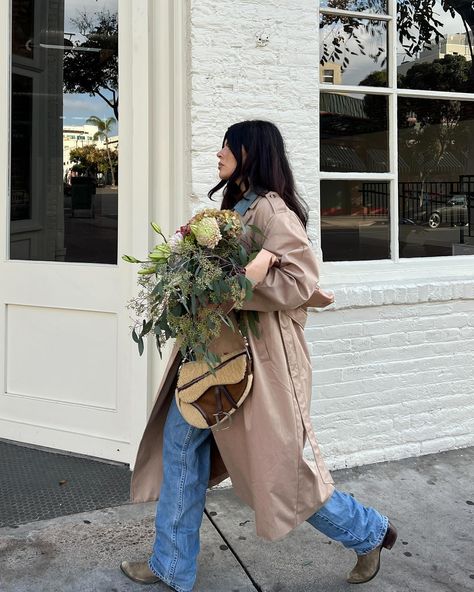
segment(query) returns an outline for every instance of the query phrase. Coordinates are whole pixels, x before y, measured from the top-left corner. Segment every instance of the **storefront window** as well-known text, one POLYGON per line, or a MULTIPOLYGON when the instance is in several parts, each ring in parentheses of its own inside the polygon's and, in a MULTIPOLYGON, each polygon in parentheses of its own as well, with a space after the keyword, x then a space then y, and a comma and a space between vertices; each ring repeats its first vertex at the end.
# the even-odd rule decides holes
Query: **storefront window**
POLYGON ((12 0, 11 128, 10 237, 10 259, 102 263, 116 264, 117 259, 118 187, 118 55, 117 0, 12 0))
POLYGON ((400 97, 398 103, 399 205, 400 235, 400 256, 407 257, 454 255, 469 253, 470 238, 469 233, 470 222, 474 225, 474 217, 470 218, 470 212, 473 207, 474 185, 474 103, 466 102, 400 97))
MULTIPOLYGON (((321 145, 320 160, 323 258, 327 261, 444 256, 474 254, 474 93, 471 100, 468 95, 474 90, 474 8, 470 0, 447 2, 398 0, 396 14, 374 8, 373 3, 329 1, 321 4, 321 72, 331 67, 340 78, 329 86, 321 75, 321 145), (336 248, 335 234, 328 218, 335 216, 340 227, 341 216, 353 216, 352 205, 366 204, 368 183, 386 187, 383 209, 379 208, 381 191, 377 190, 377 214, 392 220, 391 231, 398 236, 397 249, 387 255, 379 240, 377 250, 361 249, 354 230, 352 239, 353 249, 346 249, 347 239, 336 248), (389 212, 388 185, 397 193, 398 212, 389 212), (350 177, 359 173, 371 173, 372 177, 364 182, 350 177), (358 12, 362 16, 345 15, 344 11, 358 12), (390 47, 385 44, 387 37, 394 40, 390 47), (388 146, 388 137, 398 139, 388 146)), ((353 229, 360 227, 359 220, 354 220, 353 229)), ((340 236, 348 239, 343 230, 339 227, 340 236)))
POLYGON ((385 182, 330 180, 321 181, 321 221, 322 249, 326 260, 334 261, 384 259, 390 258, 389 195, 389 184, 385 182))
POLYGON ((320 104, 320 159, 322 171, 359 172, 385 172, 389 170, 388 128, 388 102, 386 96, 340 93, 321 93, 320 104))

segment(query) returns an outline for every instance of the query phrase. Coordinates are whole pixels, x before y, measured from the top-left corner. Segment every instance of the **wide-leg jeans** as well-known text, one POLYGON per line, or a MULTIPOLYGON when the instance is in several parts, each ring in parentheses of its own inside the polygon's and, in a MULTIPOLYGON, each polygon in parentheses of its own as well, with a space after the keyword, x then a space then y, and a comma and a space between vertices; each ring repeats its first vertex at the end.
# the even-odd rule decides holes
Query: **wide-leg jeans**
MULTIPOLYGON (((201 430, 188 425, 181 415, 173 397, 164 428, 163 457, 163 480, 156 513, 156 535, 152 555, 149 560, 149 566, 156 576, 178 592, 191 592, 196 578, 198 553, 200 548, 199 532, 202 521, 210 470, 210 453, 211 435, 210 430, 201 430)), ((330 499, 316 512, 307 521, 319 531, 360 555, 366 554, 381 544, 388 528, 388 519, 372 508, 363 506, 351 495, 335 490, 330 499)))

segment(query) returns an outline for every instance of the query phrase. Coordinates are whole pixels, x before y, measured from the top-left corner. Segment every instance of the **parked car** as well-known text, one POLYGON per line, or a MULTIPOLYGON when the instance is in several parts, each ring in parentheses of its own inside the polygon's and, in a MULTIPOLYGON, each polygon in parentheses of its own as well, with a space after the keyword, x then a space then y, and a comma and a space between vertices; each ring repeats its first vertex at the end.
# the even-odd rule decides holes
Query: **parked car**
POLYGON ((441 226, 463 226, 468 224, 468 205, 470 194, 460 193, 450 195, 444 206, 438 203, 425 200, 423 206, 420 210, 404 216, 402 224, 426 224, 432 229, 436 229, 441 226))
POLYGON ((429 227, 435 229, 443 224, 459 226, 467 225, 468 221, 468 194, 452 194, 449 198, 445 206, 433 210, 429 216, 428 221, 429 227))

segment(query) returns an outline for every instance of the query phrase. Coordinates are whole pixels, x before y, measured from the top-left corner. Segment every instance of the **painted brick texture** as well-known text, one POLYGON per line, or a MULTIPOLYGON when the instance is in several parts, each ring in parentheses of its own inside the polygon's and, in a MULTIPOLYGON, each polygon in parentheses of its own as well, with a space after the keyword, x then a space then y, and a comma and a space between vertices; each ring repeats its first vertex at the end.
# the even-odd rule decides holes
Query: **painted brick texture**
MULTIPOLYGON (((309 315, 306 335, 312 356, 313 384, 312 418, 329 467, 338 468, 434 452, 474 444, 474 279, 442 281, 436 278, 415 282, 336 286, 336 308, 309 315)), ((250 118, 271 119, 282 129, 299 190, 311 209, 309 235, 319 256, 319 204, 317 166, 319 156, 318 101, 318 39, 317 2, 311 1, 286 2, 274 0, 192 0, 190 4, 190 59, 191 177, 192 211, 208 204, 207 191, 218 181, 215 156, 227 127, 237 121, 250 118)))
POLYGON ((329 311, 311 315, 306 334, 311 347, 313 371, 313 386, 312 419, 326 457, 333 468, 338 468, 435 452, 452 448, 474 445, 474 309, 472 299, 444 302, 427 302, 416 305, 390 305, 329 311))
POLYGON ((190 78, 192 177, 193 210, 207 203, 206 193, 218 181, 215 154, 220 147, 227 126, 240 120, 259 118, 273 120, 283 133, 300 192, 311 208, 311 221, 310 236, 318 243, 317 229, 319 224, 318 185, 315 171, 319 156, 318 145, 318 86, 317 5, 315 1, 303 0, 293 2, 250 0, 192 0, 190 29, 191 43, 190 78), (268 35, 268 44, 258 46, 257 35, 268 35))

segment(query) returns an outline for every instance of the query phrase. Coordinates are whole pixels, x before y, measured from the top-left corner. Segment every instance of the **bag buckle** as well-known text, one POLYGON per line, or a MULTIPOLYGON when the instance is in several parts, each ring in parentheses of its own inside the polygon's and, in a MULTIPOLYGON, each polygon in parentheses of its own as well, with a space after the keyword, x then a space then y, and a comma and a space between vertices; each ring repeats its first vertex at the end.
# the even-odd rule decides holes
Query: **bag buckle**
POLYGON ((230 413, 224 411, 220 411, 220 412, 212 414, 216 419, 216 423, 212 426, 214 431, 224 431, 230 428, 232 421, 232 417, 230 413), (229 424, 222 428, 222 424, 227 421, 228 419, 228 423, 229 424), (219 419, 220 415, 225 417, 223 419, 219 419))

